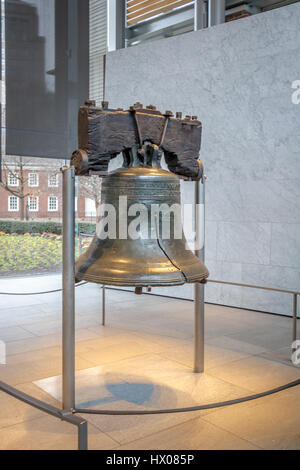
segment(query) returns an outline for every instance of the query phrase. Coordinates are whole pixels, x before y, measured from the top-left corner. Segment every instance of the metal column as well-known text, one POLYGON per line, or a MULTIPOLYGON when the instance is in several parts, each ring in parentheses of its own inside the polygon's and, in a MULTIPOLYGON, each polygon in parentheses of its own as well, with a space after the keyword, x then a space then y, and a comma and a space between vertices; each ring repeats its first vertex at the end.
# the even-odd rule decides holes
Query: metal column
POLYGON ((204 0, 194 0, 194 31, 199 31, 197 30, 203 29, 207 27, 207 2, 204 0))
POLYGON ((295 344, 295 343, 297 339, 297 294, 293 294, 293 311, 292 316, 293 314, 292 325, 292 352, 295 352, 297 348, 295 344))
POLYGON ((126 11, 126 2, 123 0, 110 0, 107 2, 108 12, 108 41, 107 39, 108 47, 108 52, 114 51, 125 47, 125 33, 126 11))
POLYGON ((82 420, 82 421, 78 426, 78 450, 88 450, 88 422, 84 420, 82 420))
POLYGON ((62 384, 63 388, 62 393, 63 398, 62 402, 64 410, 72 410, 75 406, 75 236, 75 175, 74 168, 68 167, 62 167, 63 181, 63 326, 62 330, 63 338, 63 349, 62 354, 63 358, 62 371, 62 384))
POLYGON ((208 25, 209 27, 217 25, 225 22, 225 0, 209 0, 208 3, 208 25))
MULTIPOLYGON (((194 350, 194 373, 200 373, 204 371, 204 284, 195 283, 194 288, 195 332, 194 330, 195 341, 194 350)), ((194 31, 207 27, 210 27, 225 22, 225 0, 208 0, 208 1, 194 0, 194 31)), ((195 218, 196 248, 195 253, 204 263, 205 227, 205 175, 203 175, 202 182, 202 201, 200 194, 200 186, 201 182, 195 182, 195 218), (199 224, 199 210, 202 206, 202 224, 200 228, 199 224), (200 237, 200 230, 204 231, 200 237)))
MULTIPOLYGON (((194 285, 194 341, 194 373, 200 373, 204 371, 204 284, 196 283, 194 285)), ((205 213, 204 209, 205 207, 205 175, 203 175, 202 181, 195 181, 195 230, 196 238, 195 240, 196 244, 195 255, 198 256, 204 263, 204 255, 205 213), (201 196, 201 191, 200 186, 202 182, 202 199, 201 196), (202 207, 202 213, 200 217, 199 212, 202 207), (200 222, 200 218, 202 223, 200 228, 200 222), (199 233, 202 228, 202 234, 199 233)))
POLYGON ((105 287, 103 284, 102 289, 102 326, 105 326, 106 321, 105 312, 106 314, 105 307, 106 309, 105 300, 105 287))

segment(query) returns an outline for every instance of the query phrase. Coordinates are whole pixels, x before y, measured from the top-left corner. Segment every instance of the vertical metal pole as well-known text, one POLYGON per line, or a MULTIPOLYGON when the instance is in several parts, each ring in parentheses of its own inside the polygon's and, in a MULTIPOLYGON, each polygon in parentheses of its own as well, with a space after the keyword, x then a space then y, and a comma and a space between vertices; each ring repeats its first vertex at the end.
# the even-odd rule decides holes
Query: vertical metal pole
POLYGON ((63 385, 62 396, 63 397, 62 404, 64 410, 69 410, 75 408, 75 273, 75 214, 75 175, 74 168, 68 167, 62 167, 63 179, 63 327, 62 331, 63 337, 62 353, 63 357, 62 378, 63 385))
POLYGON ((225 22, 225 0, 208 0, 208 25, 209 27, 217 25, 225 22))
MULTIPOLYGON (((195 318, 194 333, 194 373, 200 373, 204 371, 204 284, 198 283, 194 283, 194 314, 195 318)), ((195 222, 196 244, 195 255, 201 259, 204 263, 204 237, 205 229, 204 224, 205 216, 204 212, 205 202, 205 176, 203 176, 202 183, 202 209, 203 207, 202 216, 202 238, 200 235, 199 212, 201 202, 200 195, 200 181, 195 181, 195 222)))
POLYGON ((106 305, 105 307, 105 287, 103 284, 102 289, 102 325, 105 326, 105 316, 106 312, 105 309, 106 305))
POLYGON ((206 5, 206 1, 204 0, 194 0, 194 31, 199 31, 197 30, 203 29, 207 27, 207 18, 206 5))
POLYGON ((1 82, 0 95, 0 109, 1 113, 0 118, 0 148, 0 183, 2 180, 2 160, 6 155, 6 56, 5 39, 6 17, 5 19, 6 2, 3 0, 1 0, 0 5, 1 18, 0 21, 1 22, 0 29, 0 39, 1 43, 0 60, 1 60, 0 67, 0 78, 1 82))
POLYGON ((84 421, 78 426, 78 450, 88 450, 88 422, 84 421))
MULTIPOLYGON (((293 294, 293 315, 292 338, 292 343, 294 346, 294 344, 297 339, 297 294, 293 294)), ((297 347, 292 347, 292 352, 295 352, 296 348, 297 347)))
POLYGON ((107 41, 108 47, 108 52, 114 51, 125 47, 125 37, 126 33, 125 29, 126 23, 126 2, 123 0, 109 0, 107 3, 107 7, 108 15, 107 13, 108 35, 107 41))

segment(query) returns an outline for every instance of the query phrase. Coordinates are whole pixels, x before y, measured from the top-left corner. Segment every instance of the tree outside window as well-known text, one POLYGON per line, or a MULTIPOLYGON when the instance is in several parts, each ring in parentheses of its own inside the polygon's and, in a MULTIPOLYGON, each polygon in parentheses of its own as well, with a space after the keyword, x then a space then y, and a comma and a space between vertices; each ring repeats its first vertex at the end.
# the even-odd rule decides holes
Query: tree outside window
POLYGON ((12 187, 17 187, 19 186, 19 182, 17 173, 10 172, 8 176, 8 185, 12 187))
MULTIPOLYGON (((25 219, 25 199, 31 194, 26 190, 26 186, 28 183, 28 177, 26 171, 26 166, 30 165, 31 161, 22 157, 11 157, 3 160, 3 179, 0 185, 13 196, 18 199, 18 208, 20 205, 20 219, 23 220, 25 219)), ((18 211, 14 209, 13 211, 18 211)))
POLYGON ((79 195, 85 197, 94 201, 96 209, 96 213, 98 213, 98 209, 101 203, 101 180, 98 176, 94 176, 86 177, 84 176, 79 178, 79 195))

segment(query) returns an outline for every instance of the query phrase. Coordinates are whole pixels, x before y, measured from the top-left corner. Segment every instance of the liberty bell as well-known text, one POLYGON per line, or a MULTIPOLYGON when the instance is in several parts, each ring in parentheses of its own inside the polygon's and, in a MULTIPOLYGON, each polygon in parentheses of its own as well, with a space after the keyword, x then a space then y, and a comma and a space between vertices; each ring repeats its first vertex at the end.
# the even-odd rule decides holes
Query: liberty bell
POLYGON ((195 117, 182 119, 179 113, 174 118, 171 112, 161 113, 152 106, 144 108, 138 103, 126 111, 120 110, 110 110, 107 103, 102 103, 102 108, 97 108, 93 102, 87 102, 79 111, 79 149, 73 153, 72 162, 78 175, 88 175, 97 174, 102 177, 100 214, 95 235, 87 251, 77 259, 75 271, 76 281, 84 280, 104 285, 127 286, 135 286, 137 292, 144 287, 181 285, 185 283, 205 282, 210 273, 197 256, 189 249, 183 231, 181 217, 180 177, 197 180, 202 177, 203 167, 197 157, 199 153, 201 140, 201 124, 195 117), (108 162, 119 153, 123 154, 123 167, 108 173, 108 162), (161 168, 161 160, 163 153, 170 172, 161 168))

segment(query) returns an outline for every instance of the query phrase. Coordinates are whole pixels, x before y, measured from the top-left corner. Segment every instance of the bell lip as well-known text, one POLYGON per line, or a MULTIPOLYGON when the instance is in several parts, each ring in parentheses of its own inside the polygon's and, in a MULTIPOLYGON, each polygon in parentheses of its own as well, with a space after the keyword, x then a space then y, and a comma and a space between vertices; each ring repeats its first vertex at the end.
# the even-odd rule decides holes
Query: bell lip
POLYGON ((95 283, 103 285, 109 285, 122 287, 149 287, 147 286, 156 287, 164 287, 188 284, 193 283, 201 282, 209 277, 209 273, 202 276, 192 276, 185 279, 182 275, 182 279, 174 280, 175 279, 162 281, 161 279, 156 281, 154 280, 150 280, 146 281, 135 279, 124 282, 120 281, 110 278, 100 278, 96 276, 90 275, 85 273, 81 275, 79 274, 76 275, 75 282, 79 282, 84 281, 95 283))
POLYGON ((114 279, 104 278, 99 279, 99 277, 86 274, 81 275, 76 275, 75 282, 87 281, 103 285, 109 285, 122 287, 139 287, 137 286, 145 287, 152 286, 152 287, 156 286, 160 286, 164 287, 178 285, 183 285, 187 282, 182 276, 182 279, 178 278, 177 282, 174 278, 171 280, 162 281, 161 279, 156 282, 153 280, 142 280, 134 279, 130 281, 126 280, 126 282, 118 281, 114 279))

